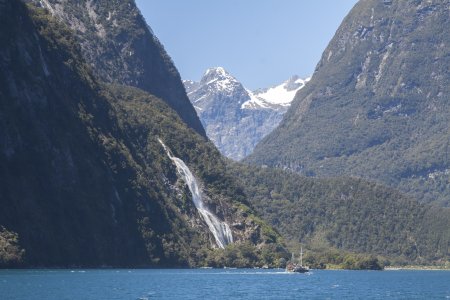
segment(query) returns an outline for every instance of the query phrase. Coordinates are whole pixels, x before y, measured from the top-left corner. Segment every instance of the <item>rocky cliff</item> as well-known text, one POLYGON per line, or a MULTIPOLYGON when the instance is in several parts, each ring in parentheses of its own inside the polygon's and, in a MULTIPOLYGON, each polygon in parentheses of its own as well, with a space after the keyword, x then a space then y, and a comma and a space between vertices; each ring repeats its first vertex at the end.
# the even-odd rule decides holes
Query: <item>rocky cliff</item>
POLYGON ((177 112, 184 122, 199 133, 205 135, 203 128, 185 93, 180 76, 171 59, 164 48, 145 21, 133 0, 86 0, 80 1, 58 0, 26 0, 49 11, 55 18, 68 26, 72 31, 76 40, 80 44, 83 57, 92 68, 96 76, 103 81, 137 87, 162 99, 177 112))
POLYGON ((323 54, 310 83, 297 96, 279 127, 259 144, 247 161, 290 169, 309 176, 335 176, 343 174, 377 181, 398 188, 424 202, 432 202, 442 205, 450 205, 450 145, 448 121, 450 117, 449 80, 450 60, 448 55, 450 39, 450 21, 449 17, 450 5, 448 1, 404 1, 360 0, 345 19, 323 54))

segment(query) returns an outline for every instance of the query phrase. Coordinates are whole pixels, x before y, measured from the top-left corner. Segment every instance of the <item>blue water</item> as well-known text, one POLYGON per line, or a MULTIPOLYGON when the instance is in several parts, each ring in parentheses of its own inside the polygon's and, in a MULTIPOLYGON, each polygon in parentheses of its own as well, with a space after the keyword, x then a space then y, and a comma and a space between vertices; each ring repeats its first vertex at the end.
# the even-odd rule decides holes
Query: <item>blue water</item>
POLYGON ((450 271, 314 271, 309 274, 290 274, 275 270, 228 270, 203 269, 199 270, 49 270, 0 270, 0 299, 28 299, 59 299, 184 299, 450 299, 450 271))

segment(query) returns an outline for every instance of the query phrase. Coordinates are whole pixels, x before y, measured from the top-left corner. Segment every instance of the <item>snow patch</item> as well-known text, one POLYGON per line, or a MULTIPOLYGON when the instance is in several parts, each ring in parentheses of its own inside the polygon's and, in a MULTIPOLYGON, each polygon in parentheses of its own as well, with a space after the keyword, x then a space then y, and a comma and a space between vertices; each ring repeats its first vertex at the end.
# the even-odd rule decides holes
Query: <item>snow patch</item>
POLYGON ((251 109, 266 108, 270 108, 270 105, 262 99, 256 96, 252 91, 248 90, 246 90, 249 96, 250 96, 250 100, 249 100, 245 102, 241 105, 241 109, 251 109))
POLYGON ((208 86, 212 91, 226 94, 230 94, 234 91, 236 87, 240 86, 240 83, 222 67, 218 67, 214 68, 211 68, 207 70, 203 76, 199 86, 208 86))
POLYGON ((205 94, 203 95, 199 98, 194 101, 194 103, 200 102, 205 98, 208 96, 205 94))
POLYGON ((205 72, 204 76, 208 76, 210 73, 214 72, 219 75, 224 76, 229 76, 228 71, 227 73, 223 67, 216 67, 214 68, 210 68, 205 72))
POLYGON ((255 91, 254 92, 248 91, 250 96, 250 100, 242 104, 241 109, 269 108, 274 106, 283 107, 289 107, 297 92, 302 89, 311 78, 302 79, 297 76, 293 76, 292 78, 286 81, 279 85, 272 87, 268 89, 255 91))
POLYGON ((199 111, 203 111, 203 109, 201 107, 197 106, 194 105, 195 110, 199 111))

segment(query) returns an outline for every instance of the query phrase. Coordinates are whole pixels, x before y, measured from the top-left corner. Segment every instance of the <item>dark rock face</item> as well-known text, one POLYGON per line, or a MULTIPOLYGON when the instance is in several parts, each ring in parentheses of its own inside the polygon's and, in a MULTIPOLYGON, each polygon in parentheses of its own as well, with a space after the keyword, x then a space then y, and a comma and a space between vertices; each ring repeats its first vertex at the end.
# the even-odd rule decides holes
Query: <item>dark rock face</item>
MULTIPOLYGON (((44 38, 37 28, 41 25, 34 24, 23 5, 17 1, 12 1, 4 7, 0 37, 2 41, 0 72, 1 91, 0 124, 0 149, 1 204, 0 221, 3 226, 18 233, 21 246, 26 250, 28 263, 35 265, 65 265, 65 261, 75 265, 119 264, 119 258, 128 257, 123 264, 139 264, 145 255, 145 249, 140 240, 137 227, 124 219, 134 213, 133 203, 120 200, 118 195, 119 187, 103 160, 106 159, 88 133, 88 128, 80 119, 93 114, 105 124, 110 122, 108 115, 109 107, 93 90, 89 83, 93 78, 86 68, 76 60, 81 58, 70 50, 73 45, 68 38, 65 45, 59 45, 57 41, 44 38), (112 219, 112 209, 117 210, 117 215, 112 219)), ((68 33, 61 30, 60 34, 68 33)))
POLYGON ((0 267, 22 264, 26 266, 62 267, 75 266, 198 266, 214 245, 214 240, 192 203, 191 195, 156 138, 161 138, 177 157, 183 159, 201 183, 203 192, 214 212, 229 224, 242 223, 244 227, 232 229, 237 243, 248 241, 257 233, 259 247, 266 240, 245 205, 245 200, 233 179, 225 174, 224 160, 212 144, 184 123, 175 111, 164 102, 142 90, 128 86, 102 83, 84 59, 85 55, 71 31, 43 10, 28 6, 17 0, 0 3, 0 189, 0 267), (217 188, 225 184, 227 190, 217 188))
POLYGON ((448 1, 401 1, 361 0, 346 18, 323 54, 311 81, 297 96, 279 127, 256 147, 248 162, 292 169, 303 174, 317 176, 335 176, 343 174, 375 180, 399 188, 425 202, 432 202, 444 205, 450 205, 450 145, 448 121, 450 117, 449 43, 450 9, 448 1))
MULTIPOLYGON (((243 159, 252 152, 256 144, 274 129, 278 125, 291 101, 281 104, 268 102, 262 98, 258 98, 258 94, 264 95, 268 89, 254 92, 245 89, 239 81, 222 68, 209 68, 199 82, 185 80, 184 84, 189 97, 197 112, 209 137, 224 155, 235 160, 243 159)), ((286 90, 279 88, 289 95, 292 94, 290 101, 292 99, 296 91, 304 85, 295 82, 299 77, 295 77, 286 83, 286 90)))
POLYGON ((180 76, 171 59, 164 48, 145 21, 133 0, 94 0, 80 1, 58 0, 28 0, 46 8, 57 18, 72 29, 81 48, 84 59, 92 66, 96 75, 103 81, 137 87, 162 99, 172 107, 188 125, 199 133, 205 136, 204 130, 186 95, 180 76))

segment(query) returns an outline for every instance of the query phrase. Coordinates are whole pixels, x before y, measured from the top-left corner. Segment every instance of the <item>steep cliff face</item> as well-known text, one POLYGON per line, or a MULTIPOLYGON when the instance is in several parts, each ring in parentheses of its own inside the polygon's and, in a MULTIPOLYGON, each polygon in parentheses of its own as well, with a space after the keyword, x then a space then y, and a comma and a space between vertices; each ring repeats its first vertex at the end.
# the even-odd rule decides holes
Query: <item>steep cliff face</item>
POLYGON ((185 80, 184 82, 187 93, 199 116, 208 136, 224 155, 238 161, 250 154, 257 143, 274 129, 278 125, 297 91, 305 86, 306 81, 296 76, 278 86, 253 92, 247 89, 234 77, 221 67, 209 68, 199 82, 185 80))
POLYGON ((186 125, 166 103, 142 90, 121 85, 102 83, 84 60, 85 55, 71 31, 43 10, 14 1, 0 1, 1 26, 0 31, 0 204, 0 266, 13 266, 19 264, 31 266, 196 266, 204 264, 216 246, 212 235, 191 201, 191 194, 158 140, 162 139, 175 155, 184 160, 198 180, 207 205, 213 213, 230 225, 237 247, 241 244, 250 245, 255 252, 272 247, 277 249, 271 263, 284 254, 277 234, 254 215, 245 204, 245 198, 233 179, 225 174, 224 161, 213 145, 202 136, 186 125))
POLYGON ((137 87, 160 98, 171 106, 188 125, 202 135, 207 136, 186 94, 178 72, 164 48, 145 21, 133 0, 86 0, 80 1, 58 0, 26 0, 49 10, 52 15, 72 29, 79 44, 84 58, 93 68, 95 75, 103 81, 137 87))
POLYGON ((450 108, 449 71, 450 67, 449 50, 450 34, 448 30, 450 5, 448 1, 403 1, 361 0, 345 19, 324 53, 310 82, 297 96, 279 127, 259 144, 248 162, 288 168, 307 175, 320 176, 334 176, 343 174, 376 180, 398 188, 413 195, 422 201, 449 205, 450 193, 450 167, 449 128, 450 108))

